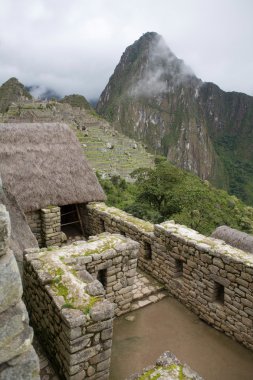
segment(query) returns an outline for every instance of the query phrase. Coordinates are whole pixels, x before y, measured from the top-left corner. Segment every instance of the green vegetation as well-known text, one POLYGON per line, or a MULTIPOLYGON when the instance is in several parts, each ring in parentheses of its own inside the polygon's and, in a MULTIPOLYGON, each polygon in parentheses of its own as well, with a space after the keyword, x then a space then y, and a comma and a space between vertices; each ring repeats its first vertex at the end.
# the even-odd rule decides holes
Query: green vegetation
POLYGON ((66 96, 61 100, 59 101, 62 103, 67 103, 71 105, 73 107, 78 107, 81 109, 92 110, 92 108, 91 106, 84 96, 76 94, 71 95, 66 96))
POLYGON ((24 85, 21 83, 15 78, 10 78, 10 79, 0 86, 0 112, 2 113, 6 112, 11 104, 11 103, 16 102, 22 99, 23 98, 32 99, 32 97, 29 92, 25 89, 24 85))
POLYGON ((83 310, 82 310, 84 314, 89 314, 91 309, 95 304, 96 303, 102 299, 99 297, 90 296, 89 303, 85 306, 83 310))
POLYGON ((226 225, 249 233, 253 233, 253 208, 247 206, 235 196, 231 196, 223 190, 219 190, 210 185, 208 181, 203 181, 196 176, 190 173, 177 168, 171 164, 162 157, 157 157, 154 168, 147 168, 135 170, 132 174, 135 183, 128 183, 122 178, 115 176, 110 179, 103 179, 99 177, 100 182, 104 189, 107 195, 107 205, 114 206, 130 213, 135 216, 154 223, 160 223, 166 220, 172 219, 177 223, 183 224, 198 231, 208 236, 217 226, 226 225))
POLYGON ((156 380, 160 379, 161 375, 164 379, 164 374, 166 373, 172 375, 173 375, 173 379, 177 377, 178 380, 190 380, 190 378, 184 374, 183 370, 183 366, 180 364, 172 364, 168 366, 157 366, 147 371, 141 375, 138 379, 139 380, 156 380))

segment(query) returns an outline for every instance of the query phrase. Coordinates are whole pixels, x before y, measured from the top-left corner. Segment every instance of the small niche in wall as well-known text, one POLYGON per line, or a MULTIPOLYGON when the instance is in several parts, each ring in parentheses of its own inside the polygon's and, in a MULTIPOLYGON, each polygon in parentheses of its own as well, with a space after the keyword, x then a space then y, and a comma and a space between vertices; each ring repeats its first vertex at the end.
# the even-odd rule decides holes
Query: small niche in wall
POLYGON ((183 260, 177 259, 175 259, 175 278, 182 278, 183 276, 183 260))
POLYGON ((101 269, 103 270, 99 270, 97 274, 97 280, 100 281, 104 288, 106 288, 107 280, 107 269, 101 269))
POLYGON ((120 233, 122 236, 126 236, 126 233, 124 231, 120 231, 120 233))
POLYGON ((105 224, 104 220, 102 219, 100 219, 100 224, 101 232, 105 232, 106 231, 105 224))
POLYGON ((217 282, 214 282, 214 302, 216 302, 222 305, 224 304, 224 286, 221 284, 217 282))
POLYGON ((151 244, 147 243, 149 242, 144 242, 144 258, 147 260, 152 260, 152 251, 151 244))

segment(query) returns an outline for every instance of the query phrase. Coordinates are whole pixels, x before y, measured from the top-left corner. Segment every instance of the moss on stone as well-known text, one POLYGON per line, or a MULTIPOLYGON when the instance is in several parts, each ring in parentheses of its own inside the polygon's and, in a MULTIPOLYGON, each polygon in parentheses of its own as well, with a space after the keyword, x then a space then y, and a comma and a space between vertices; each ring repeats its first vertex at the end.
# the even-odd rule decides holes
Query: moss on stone
POLYGON ((100 299, 102 298, 98 297, 90 296, 90 299, 88 304, 84 307, 82 311, 83 311, 84 314, 89 314, 91 309, 95 304, 96 303, 102 300, 100 299))
POLYGON ((138 380, 156 380, 163 376, 163 379, 165 374, 172 375, 174 379, 181 380, 191 380, 191 378, 185 375, 183 369, 183 365, 181 364, 176 364, 174 363, 167 366, 156 366, 153 368, 147 371, 140 376, 139 375, 138 380))

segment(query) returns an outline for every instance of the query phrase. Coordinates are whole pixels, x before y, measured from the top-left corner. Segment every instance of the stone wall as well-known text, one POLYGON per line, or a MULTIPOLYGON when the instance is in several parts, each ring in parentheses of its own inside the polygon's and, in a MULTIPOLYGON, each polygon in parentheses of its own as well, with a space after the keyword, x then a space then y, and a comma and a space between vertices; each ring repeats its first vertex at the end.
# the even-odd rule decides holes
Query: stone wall
POLYGON ((132 298, 131 290, 137 263, 138 243, 119 235, 105 234, 92 238, 87 242, 81 241, 65 247, 26 251, 24 259, 24 273, 25 297, 32 323, 42 343, 50 358, 58 369, 61 378, 74 380, 87 378, 91 380, 98 379, 108 379, 111 353, 113 319, 114 311, 118 315, 129 310, 132 298))
POLYGON ((47 247, 61 244, 62 235, 61 232, 61 220, 60 207, 56 206, 49 206, 49 207, 39 210, 28 212, 24 215, 26 215, 27 222, 37 241, 40 247, 47 247))
POLYGON ((10 223, 8 214, 4 206, 0 204, 0 297, 0 379, 3 380, 17 379, 21 380, 40 379, 39 374, 39 364, 37 356, 31 344, 33 336, 32 328, 28 324, 28 315, 24 304, 21 299, 22 295, 22 287, 20 275, 14 255, 9 249, 10 229, 10 223))
POLYGON ((41 216, 41 211, 39 210, 35 211, 28 212, 25 214, 27 221, 28 224, 37 241, 38 241, 39 246, 42 247, 42 235, 41 216))
POLYGON ((47 247, 61 244, 61 218, 60 207, 56 206, 50 206, 41 210, 42 235, 43 245, 45 247, 47 247))
POLYGON ((149 270, 150 261, 145 259, 148 258, 152 255, 152 246, 154 239, 154 225, 146 221, 141 220, 130 215, 114 207, 108 207, 103 203, 89 203, 87 206, 83 205, 80 206, 81 211, 81 215, 87 236, 98 234, 104 232, 115 233, 119 233, 134 240, 139 242, 140 246, 138 260, 138 266, 145 270, 145 269, 149 270))
POLYGON ((108 207, 102 203, 90 203, 83 212, 84 220, 88 234, 97 233, 103 229, 110 232, 120 232, 141 243, 141 247, 138 262, 139 266, 164 284, 168 290, 172 294, 204 320, 219 330, 234 338, 252 350, 253 347, 253 255, 247 253, 226 244, 220 240, 206 237, 184 226, 178 225, 172 222, 166 222, 159 225, 153 225, 133 217, 117 209, 108 207))

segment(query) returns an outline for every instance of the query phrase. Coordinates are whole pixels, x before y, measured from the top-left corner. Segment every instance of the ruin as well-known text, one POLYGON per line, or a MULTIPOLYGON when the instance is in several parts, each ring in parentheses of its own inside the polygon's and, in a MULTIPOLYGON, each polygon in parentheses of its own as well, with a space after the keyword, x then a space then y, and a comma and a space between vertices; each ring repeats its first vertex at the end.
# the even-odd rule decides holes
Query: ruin
MULTIPOLYGON (((50 353, 54 357, 59 358, 63 355, 62 361, 57 363, 58 368, 64 368, 64 378, 69 379, 76 379, 79 374, 83 374, 81 378, 93 379, 108 378, 110 356, 98 356, 104 364, 100 366, 98 360, 95 364, 92 359, 103 352, 104 342, 101 338, 109 328, 112 333, 112 323, 101 324, 96 342, 101 352, 93 350, 95 336, 90 335, 88 340, 85 335, 76 337, 71 340, 71 328, 82 322, 82 329, 87 327, 84 323, 96 322, 91 318, 104 310, 103 302, 109 302, 116 309, 109 314, 111 322, 113 317, 129 311, 132 297, 131 293, 137 265, 164 284, 169 293, 175 297, 207 323, 235 339, 251 350, 253 349, 252 317, 253 295, 253 256, 230 246, 220 240, 206 237, 184 226, 178 225, 170 221, 155 225, 133 217, 127 213, 101 203, 90 203, 80 209, 85 233, 92 237, 86 242, 81 241, 66 247, 27 251, 25 256, 24 275, 28 309, 35 318, 32 322, 36 329, 40 329, 43 309, 47 318, 47 330, 60 336, 60 331, 66 330, 66 323, 69 327, 68 340, 64 334, 66 352, 62 355, 60 347, 54 347, 50 353), (80 282, 85 290, 82 302, 86 302, 87 294, 92 297, 99 297, 101 300, 85 310, 85 303, 81 305, 81 310, 74 303, 74 281, 80 282), (69 282, 67 287, 71 295, 69 300, 57 294, 57 280, 64 278, 64 272, 69 282), (72 361, 72 352, 76 358, 80 354, 80 362, 85 357, 85 363, 72 361), (55 323, 54 314, 59 317, 55 323), (62 325, 62 330, 56 330, 62 325), (39 302, 46 302, 42 306, 39 302)), ((52 336, 47 338, 46 348, 51 347, 48 342, 62 342, 61 338, 55 340, 52 336)), ((47 336, 40 331, 40 335, 47 336)), ((111 334, 107 340, 111 339, 111 334)))
MULTIPOLYGON (((75 135, 65 123, 8 123, 0 125, 0 170, 5 192, 13 198, 20 208, 19 213, 25 214, 26 220, 35 236, 40 247, 62 244, 61 206, 74 205, 78 213, 78 217, 73 222, 82 229, 79 213, 79 206, 88 202, 105 200, 105 196, 93 172, 83 154, 82 149, 75 135)), ((19 229, 15 229, 15 224, 16 213, 12 221, 13 233, 16 233, 15 240, 20 240, 21 245, 23 240, 19 238, 19 229)))
MULTIPOLYGON (((20 252, 24 251, 24 297, 32 325, 62 378, 69 380, 88 379, 108 379, 113 329, 113 318, 128 312, 133 304, 133 289, 138 267, 160 282, 168 292, 210 325, 253 350, 253 255, 233 247, 220 240, 202 235, 193 230, 170 221, 155 225, 137 218, 103 203, 105 196, 93 172, 83 157, 80 145, 69 128, 61 123, 38 124, 0 124, 0 167, 5 195, 1 194, 0 201, 6 205, 12 220, 13 228, 11 238, 4 208, 3 234, 0 227, 0 261, 8 257, 9 237, 18 260, 22 261, 20 252), (62 245, 62 227, 78 224, 82 236, 89 238, 66 246, 62 245)), ((21 283, 19 278, 18 293, 1 313, 0 318, 11 308, 24 319, 29 332, 29 349, 33 353, 31 345, 32 335, 21 299, 21 283)), ((0 370, 9 370, 12 357, 6 345, 0 370)), ((8 285, 10 280, 5 276, 4 280, 8 285)))
POLYGON ((79 242, 74 245, 48 250, 35 250, 27 251, 24 258, 24 280, 26 305, 31 312, 31 322, 57 368, 60 375, 69 380, 87 378, 92 379, 105 378, 109 376, 110 357, 112 341, 113 317, 129 311, 132 299, 132 287, 136 272, 138 248, 140 244, 120 235, 103 234, 86 242, 79 242), (101 271, 103 271, 103 281, 101 282, 101 271))

